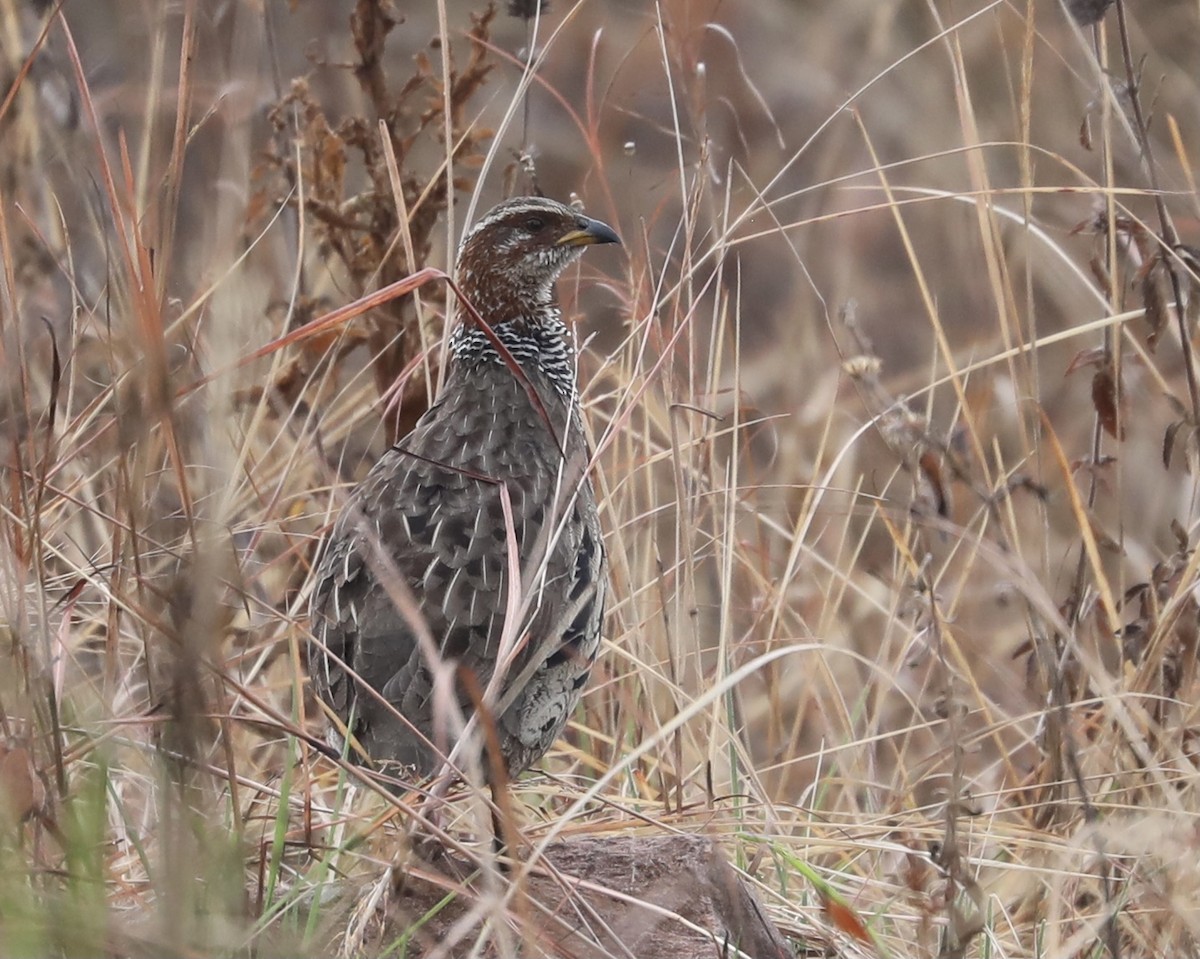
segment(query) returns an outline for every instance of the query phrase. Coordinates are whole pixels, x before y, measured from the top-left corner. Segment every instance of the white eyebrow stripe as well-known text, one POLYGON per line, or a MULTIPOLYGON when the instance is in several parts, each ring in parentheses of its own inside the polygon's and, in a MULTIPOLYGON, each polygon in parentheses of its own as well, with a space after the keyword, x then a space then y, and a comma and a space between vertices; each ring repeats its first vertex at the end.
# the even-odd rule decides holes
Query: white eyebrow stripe
POLYGON ((540 212, 551 214, 574 213, 570 208, 555 201, 544 198, 520 198, 500 204, 474 225, 465 233, 460 244, 460 250, 475 235, 503 219, 512 215, 540 212))

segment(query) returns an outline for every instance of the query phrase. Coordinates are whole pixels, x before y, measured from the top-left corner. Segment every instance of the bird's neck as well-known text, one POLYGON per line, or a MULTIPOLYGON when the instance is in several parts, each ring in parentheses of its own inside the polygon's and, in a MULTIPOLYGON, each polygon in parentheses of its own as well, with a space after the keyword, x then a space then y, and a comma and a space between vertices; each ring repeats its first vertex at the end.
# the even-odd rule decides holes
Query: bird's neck
MULTIPOLYGON (((542 378, 567 402, 574 398, 576 383, 575 345, 569 327, 562 321, 560 307, 551 299, 539 304, 535 310, 516 314, 492 324, 491 331, 528 376, 542 378)), ((452 365, 466 372, 484 366, 506 363, 499 350, 470 314, 460 307, 449 345, 452 365)), ((486 318, 496 312, 480 312, 486 318)))

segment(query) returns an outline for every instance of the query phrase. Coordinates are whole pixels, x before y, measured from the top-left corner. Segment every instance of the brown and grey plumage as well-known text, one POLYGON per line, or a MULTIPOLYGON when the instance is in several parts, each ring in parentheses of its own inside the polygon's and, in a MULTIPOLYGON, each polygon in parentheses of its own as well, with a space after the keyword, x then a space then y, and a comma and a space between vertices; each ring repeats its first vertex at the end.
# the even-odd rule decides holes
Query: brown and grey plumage
MULTIPOLYGON (((372 760, 399 763, 428 775, 454 744, 454 728, 444 708, 452 698, 468 717, 473 711, 464 671, 472 673, 481 690, 493 686, 493 713, 503 761, 512 775, 536 762, 556 739, 579 698, 597 651, 605 605, 606 563, 594 495, 586 474, 589 455, 577 398, 575 347, 557 304, 553 283, 589 244, 620 242, 611 228, 550 199, 513 199, 494 208, 466 234, 460 248, 456 274, 462 292, 506 349, 499 350, 460 305, 453 330, 444 387, 410 434, 385 454, 351 495, 333 527, 319 561, 310 610, 314 636, 309 668, 316 691, 372 760), (521 588, 512 598, 520 621, 505 627, 510 595, 510 534, 521 588), (455 666, 449 694, 436 689, 432 659, 455 666), (497 677, 502 642, 516 653, 497 677), (505 493, 511 509, 511 523, 505 517, 505 493)), ((330 742, 340 747, 343 737, 333 724, 330 742)))

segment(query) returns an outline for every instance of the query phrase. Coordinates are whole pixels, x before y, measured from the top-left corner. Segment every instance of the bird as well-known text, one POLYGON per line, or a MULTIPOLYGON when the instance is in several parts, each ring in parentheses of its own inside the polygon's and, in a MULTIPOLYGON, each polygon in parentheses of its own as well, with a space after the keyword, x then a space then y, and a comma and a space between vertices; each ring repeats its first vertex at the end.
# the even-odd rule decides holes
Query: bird
POLYGON ((485 772, 496 761, 510 778, 538 761, 558 737, 582 694, 599 647, 608 587, 607 562, 595 494, 587 472, 591 456, 580 409, 576 343, 557 302, 555 280, 589 245, 621 243, 613 228, 549 197, 518 197, 501 203, 472 225, 460 243, 455 271, 458 289, 442 388, 409 434, 384 453, 347 498, 320 550, 310 602, 310 675, 315 692, 328 708, 327 743, 356 761, 426 778, 439 770, 481 701, 486 707, 475 742, 492 742, 494 757, 477 747, 485 772))

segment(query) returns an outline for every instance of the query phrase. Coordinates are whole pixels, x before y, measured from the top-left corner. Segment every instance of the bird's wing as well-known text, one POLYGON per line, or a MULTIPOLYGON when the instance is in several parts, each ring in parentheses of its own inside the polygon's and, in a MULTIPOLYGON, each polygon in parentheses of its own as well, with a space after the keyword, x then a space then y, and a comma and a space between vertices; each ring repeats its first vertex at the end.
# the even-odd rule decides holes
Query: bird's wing
MULTIPOLYGON (((557 617, 560 605, 542 598, 562 593, 575 565, 555 543, 557 521, 567 501, 564 482, 544 460, 559 453, 531 437, 527 422, 509 423, 523 405, 497 397, 491 404, 477 396, 471 408, 437 407, 412 435, 380 460, 348 503, 332 532, 319 565, 312 609, 318 662, 312 673, 318 691, 345 721, 355 711, 357 728, 388 711, 362 684, 377 690, 387 702, 429 736, 435 679, 430 660, 434 657, 472 670, 482 689, 490 682, 500 647, 508 601, 510 531, 521 558, 523 623, 557 617), (482 429, 500 430, 511 442, 493 445, 485 461, 474 461, 472 452, 488 445, 473 441, 482 429), (360 682, 353 681, 341 664, 352 670, 360 682)), ((549 655, 537 642, 526 641, 509 665, 503 684, 506 689, 534 657, 549 655)), ((461 706, 470 706, 464 689, 455 690, 461 706)))

